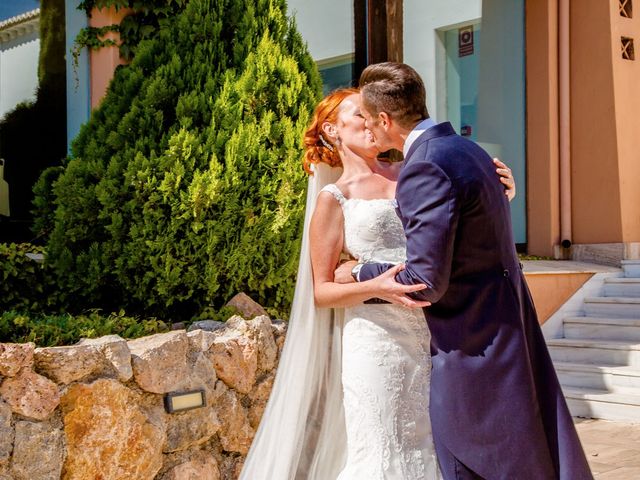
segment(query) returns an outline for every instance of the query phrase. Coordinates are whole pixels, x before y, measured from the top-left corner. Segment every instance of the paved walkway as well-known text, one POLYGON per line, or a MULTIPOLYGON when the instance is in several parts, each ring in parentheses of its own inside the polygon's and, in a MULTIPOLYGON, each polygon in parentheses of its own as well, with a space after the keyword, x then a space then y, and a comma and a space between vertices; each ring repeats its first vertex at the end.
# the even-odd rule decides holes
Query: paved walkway
POLYGON ((583 419, 577 418, 576 427, 592 470, 596 480, 640 480, 640 424, 634 424, 620 423, 601 420, 583 419))

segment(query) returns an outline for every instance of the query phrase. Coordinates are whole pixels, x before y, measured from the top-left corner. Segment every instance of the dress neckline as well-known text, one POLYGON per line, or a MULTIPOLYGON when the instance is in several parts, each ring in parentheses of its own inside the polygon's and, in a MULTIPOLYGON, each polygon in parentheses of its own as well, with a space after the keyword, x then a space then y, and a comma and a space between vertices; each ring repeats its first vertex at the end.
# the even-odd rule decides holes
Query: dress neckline
POLYGON ((394 198, 378 198, 370 199, 356 198, 350 197, 352 198, 347 198, 336 184, 328 184, 325 188, 329 187, 330 190, 332 186, 337 192, 341 198, 345 202, 349 201, 372 202, 379 202, 383 201, 390 202, 394 202, 397 200, 394 198))
POLYGON ((345 196, 345 201, 351 201, 372 202, 379 202, 381 201, 392 202, 396 200, 395 198, 378 198, 372 199, 352 198, 346 198, 345 196))

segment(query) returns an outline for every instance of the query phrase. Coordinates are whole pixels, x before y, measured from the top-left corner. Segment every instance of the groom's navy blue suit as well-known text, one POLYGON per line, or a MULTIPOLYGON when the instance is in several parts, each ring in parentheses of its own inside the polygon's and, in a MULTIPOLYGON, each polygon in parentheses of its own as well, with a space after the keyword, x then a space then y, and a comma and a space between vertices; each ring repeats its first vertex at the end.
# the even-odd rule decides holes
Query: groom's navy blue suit
MULTIPOLYGON (((397 281, 406 284, 425 283, 429 288, 412 296, 432 302, 425 312, 432 336, 432 371, 430 409, 434 440, 445 479, 467 478, 544 480, 548 479, 579 480, 592 478, 546 347, 515 250, 508 203, 502 184, 496 180, 495 168, 490 157, 474 143, 457 135, 449 123, 442 123, 427 130, 411 145, 398 181, 397 192, 398 211, 407 236, 407 268, 398 274, 397 281)), ((388 264, 365 264, 360 272, 360 281, 373 278, 390 268, 388 264)))

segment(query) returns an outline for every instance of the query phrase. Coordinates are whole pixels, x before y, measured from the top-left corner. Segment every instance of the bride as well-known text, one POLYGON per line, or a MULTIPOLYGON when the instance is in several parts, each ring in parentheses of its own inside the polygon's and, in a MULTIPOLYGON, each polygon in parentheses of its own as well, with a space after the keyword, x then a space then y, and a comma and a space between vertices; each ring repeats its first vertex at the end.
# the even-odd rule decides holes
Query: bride
MULTIPOLYGON (((430 336, 421 306, 428 304, 412 300, 406 294, 426 287, 422 285, 405 286, 395 282, 394 278, 405 258, 405 238, 401 223, 395 212, 395 187, 400 165, 377 161, 378 151, 360 113, 359 97, 357 89, 342 89, 329 94, 316 108, 312 122, 305 135, 305 168, 310 174, 300 265, 287 336, 271 396, 240 476, 247 480, 281 480, 298 479, 327 480, 391 479, 395 480, 440 479, 432 438, 429 418, 430 336), (391 262, 399 265, 380 277, 364 282, 340 284, 334 282, 334 270, 344 252, 360 261, 391 262)), ((515 195, 515 186, 509 169, 496 159, 497 171, 510 199, 515 195)))

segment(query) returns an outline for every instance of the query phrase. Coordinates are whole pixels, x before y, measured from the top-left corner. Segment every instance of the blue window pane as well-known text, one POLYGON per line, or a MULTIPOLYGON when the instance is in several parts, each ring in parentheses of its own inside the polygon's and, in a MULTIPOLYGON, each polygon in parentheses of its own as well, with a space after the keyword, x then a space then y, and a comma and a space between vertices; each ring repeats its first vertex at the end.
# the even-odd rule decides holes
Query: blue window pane
POLYGON ((354 85, 353 81, 354 63, 346 63, 346 64, 335 66, 320 67, 320 72, 323 82, 323 94, 325 95, 338 88, 349 87, 354 85))

